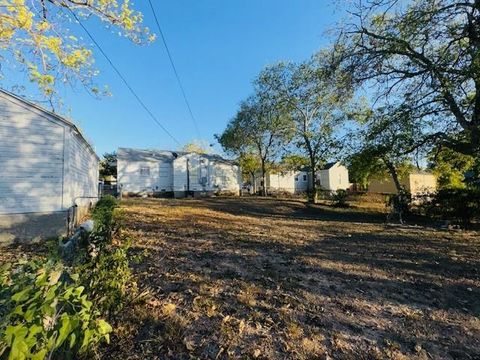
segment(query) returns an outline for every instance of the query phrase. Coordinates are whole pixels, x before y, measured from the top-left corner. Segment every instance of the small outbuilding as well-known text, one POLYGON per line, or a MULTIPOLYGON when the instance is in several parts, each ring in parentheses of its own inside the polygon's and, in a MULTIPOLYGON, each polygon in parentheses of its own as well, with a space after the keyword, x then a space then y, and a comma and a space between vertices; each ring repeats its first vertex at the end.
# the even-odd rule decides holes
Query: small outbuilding
MULTIPOLYGON (((307 192, 311 187, 311 174, 306 171, 287 171, 283 172, 271 172, 266 174, 266 188, 268 194, 284 193, 291 194, 302 194, 307 192)), ((257 182, 263 187, 263 181, 261 175, 257 175, 257 182)))
POLYGON ((233 162, 216 155, 168 151, 164 150, 146 150, 119 148, 117 152, 117 179, 119 188, 123 195, 166 196, 184 197, 189 196, 207 196, 217 194, 226 194, 239 195, 241 183, 241 174, 239 166, 233 162))
POLYGON ((52 237, 66 233, 69 226, 73 226, 98 199, 98 171, 99 159, 94 150, 77 126, 70 121, 4 90, 0 91, 0 243, 8 243, 17 240, 32 240, 52 237))
POLYGON ((330 162, 317 172, 317 180, 321 189, 329 191, 346 190, 350 188, 352 184, 349 181, 349 176, 348 169, 343 165, 339 162, 330 162))
MULTIPOLYGON (((408 175, 400 179, 401 185, 413 196, 425 194, 432 194, 436 192, 437 186, 437 180, 435 175, 427 172, 420 171, 408 174, 408 175)), ((369 183, 368 192, 387 194, 396 194, 397 190, 392 178, 390 177, 383 179, 372 179, 369 183)))

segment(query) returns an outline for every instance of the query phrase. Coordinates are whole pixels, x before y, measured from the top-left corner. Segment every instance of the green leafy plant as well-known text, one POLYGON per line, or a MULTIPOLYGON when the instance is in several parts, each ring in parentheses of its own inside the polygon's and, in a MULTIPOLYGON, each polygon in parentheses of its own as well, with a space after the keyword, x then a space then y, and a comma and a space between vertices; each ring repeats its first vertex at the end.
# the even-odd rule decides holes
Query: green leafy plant
POLYGON ((46 262, 42 259, 37 259, 4 266, 0 270, 0 358, 17 359, 39 359, 50 358, 60 354, 64 358, 70 358, 90 352, 102 341, 109 341, 109 334, 112 330, 111 326, 101 317, 99 311, 95 309, 84 288, 78 284, 79 277, 75 274, 70 274, 60 262, 50 260, 46 262))
POLYGON ((111 314, 119 311, 127 300, 129 293, 134 293, 136 288, 135 284, 132 280, 132 274, 129 266, 128 251, 131 243, 127 241, 120 246, 112 246, 106 247, 94 258, 88 262, 77 267, 81 282, 86 288, 96 306, 102 313, 111 314))
POLYGON ((92 213, 92 218, 94 222, 94 229, 90 236, 90 242, 98 246, 102 247, 111 243, 113 234, 119 227, 116 222, 115 213, 115 209, 117 208, 118 204, 117 200, 111 195, 106 196, 101 198, 96 205, 92 213))
POLYGON ((348 197, 348 193, 346 190, 340 189, 339 189, 332 194, 332 198, 333 204, 335 207, 348 207, 347 199, 348 197))
POLYGON ((434 217, 439 217, 446 220, 452 220, 461 222, 465 226, 469 225, 475 218, 480 218, 480 189, 455 189, 441 189, 424 205, 427 214, 434 217))

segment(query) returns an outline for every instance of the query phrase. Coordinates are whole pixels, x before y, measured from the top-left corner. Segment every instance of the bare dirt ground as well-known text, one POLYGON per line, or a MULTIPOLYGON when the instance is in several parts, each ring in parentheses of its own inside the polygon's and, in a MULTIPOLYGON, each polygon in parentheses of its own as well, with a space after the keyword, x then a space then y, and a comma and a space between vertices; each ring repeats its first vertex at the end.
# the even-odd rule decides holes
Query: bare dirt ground
POLYGON ((144 256, 134 268, 139 287, 150 291, 146 303, 131 305, 119 317, 115 336, 103 356, 118 359, 252 359, 480 359, 480 236, 474 232, 448 232, 431 228, 384 226, 384 215, 349 209, 335 209, 324 206, 312 207, 298 201, 249 198, 217 198, 200 200, 130 199, 123 202, 126 215, 127 234, 133 239, 133 253, 144 256))

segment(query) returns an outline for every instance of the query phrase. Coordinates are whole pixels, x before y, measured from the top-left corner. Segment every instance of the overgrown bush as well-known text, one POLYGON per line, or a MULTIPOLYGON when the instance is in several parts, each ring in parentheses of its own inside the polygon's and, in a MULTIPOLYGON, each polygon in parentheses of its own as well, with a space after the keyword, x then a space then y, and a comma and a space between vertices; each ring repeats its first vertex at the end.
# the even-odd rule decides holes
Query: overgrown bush
POLYGON ((99 310, 106 314, 112 314, 122 309, 123 305, 127 300, 129 292, 134 293, 136 289, 135 285, 132 281, 132 276, 127 253, 130 245, 128 241, 118 246, 110 246, 103 248, 96 257, 83 264, 77 265, 78 272, 80 276, 81 283, 85 286, 90 296, 99 310))
POLYGON ((90 236, 90 242, 98 246, 102 247, 111 243, 112 237, 114 233, 119 227, 116 221, 115 214, 115 209, 117 208, 118 204, 117 200, 111 195, 107 195, 99 200, 92 211, 92 218, 94 222, 94 229, 90 236))
POLYGON ((113 314, 122 308, 127 299, 127 292, 135 289, 130 268, 127 254, 130 243, 126 241, 116 240, 114 245, 113 237, 121 225, 121 214, 117 210, 117 202, 112 196, 106 196, 99 201, 92 212, 92 217, 95 221, 94 229, 75 251, 73 260, 69 259, 68 266, 53 251, 48 259, 38 259, 5 267, 0 270, 0 358, 17 359, 40 359, 56 357, 69 358, 77 358, 90 352, 102 341, 109 341, 109 334, 113 329, 102 317, 113 314))
POLYGON ((472 220, 480 218, 480 189, 465 189, 440 189, 430 200, 425 203, 424 207, 428 215, 446 220, 451 220, 459 222, 466 226, 472 222, 472 220))
POLYGON ((61 263, 54 261, 31 260, 5 266, 0 269, 0 358, 17 359, 40 359, 56 357, 67 358, 73 358, 91 351, 102 341, 109 341, 109 334, 112 330, 111 326, 100 317, 100 313, 93 305, 89 297, 84 291, 84 287, 79 285, 79 275, 69 273, 61 263))
POLYGON ((332 198, 333 204, 335 207, 348 207, 347 201, 348 195, 349 195, 347 191, 342 189, 339 189, 332 194, 332 198))

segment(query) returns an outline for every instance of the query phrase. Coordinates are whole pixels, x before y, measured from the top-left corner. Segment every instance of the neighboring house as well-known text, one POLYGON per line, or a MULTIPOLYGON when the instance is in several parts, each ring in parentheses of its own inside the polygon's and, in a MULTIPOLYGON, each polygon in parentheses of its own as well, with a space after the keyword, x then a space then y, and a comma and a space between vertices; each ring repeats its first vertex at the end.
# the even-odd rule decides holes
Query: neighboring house
POLYGON ((117 152, 117 185, 121 187, 121 192, 126 195, 138 195, 169 194, 173 193, 173 161, 179 154, 169 151, 119 148, 117 152))
MULTIPOLYGON (((286 172, 274 172, 266 174, 266 184, 268 193, 283 192, 294 194, 299 194, 304 193, 311 189, 311 172, 307 171, 290 171, 286 172)), ((349 189, 351 185, 348 175, 348 169, 338 162, 333 162, 328 164, 322 169, 317 172, 317 182, 319 189, 329 191, 336 191, 340 189, 349 189)), ((263 186, 260 174, 257 178, 257 183, 259 183, 263 186)))
MULTIPOLYGON (((288 172, 268 173, 266 175, 266 183, 267 193, 271 194, 276 193, 282 193, 299 194, 307 192, 310 188, 310 182, 311 176, 309 172, 305 171, 286 171, 288 172)), ((263 185, 263 181, 261 175, 258 174, 256 182, 259 184, 261 189, 263 185)))
POLYGON ((241 174, 240 169, 236 164, 217 155, 154 150, 142 150, 119 148, 117 154, 117 180, 123 195, 149 195, 164 196, 173 195, 177 197, 220 194, 225 193, 239 195, 241 183, 241 174))
POLYGON ((349 176, 348 169, 343 165, 339 162, 332 162, 326 164, 323 169, 317 171, 317 180, 319 185, 322 190, 333 191, 342 190, 346 190, 350 188, 352 184, 349 181, 349 176))
MULTIPOLYGON (((427 193, 434 193, 437 188, 437 181, 436 176, 430 173, 422 172, 415 172, 417 173, 412 173, 400 180, 401 185, 414 196, 427 193)), ((374 193, 393 194, 397 193, 397 190, 391 176, 386 179, 381 180, 377 179, 372 179, 369 184, 368 191, 374 193)))
POLYGON ((35 240, 65 234, 67 226, 71 226, 78 221, 89 207, 95 203, 98 197, 98 169, 99 159, 94 150, 79 130, 72 122, 6 91, 0 89, 0 243, 10 242, 16 240, 35 240))

